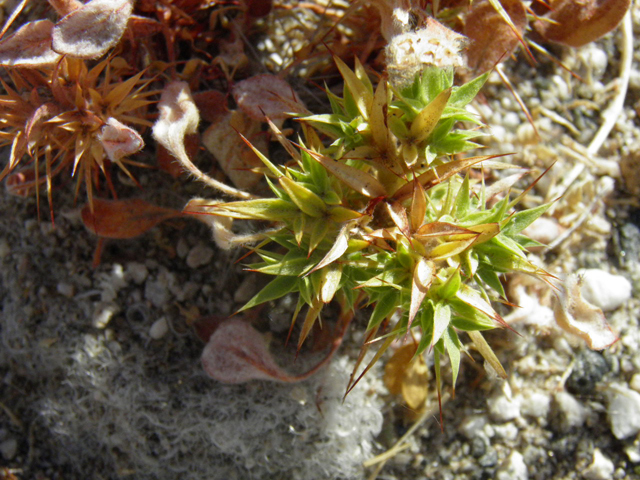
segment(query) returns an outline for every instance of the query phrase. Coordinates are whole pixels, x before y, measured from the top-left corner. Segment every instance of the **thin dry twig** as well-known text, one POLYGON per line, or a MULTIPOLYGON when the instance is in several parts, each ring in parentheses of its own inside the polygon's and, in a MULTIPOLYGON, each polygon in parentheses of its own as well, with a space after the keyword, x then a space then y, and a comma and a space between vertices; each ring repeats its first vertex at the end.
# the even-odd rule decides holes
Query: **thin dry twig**
MULTIPOLYGON (((387 451, 370 459, 362 464, 366 468, 378 465, 368 478, 368 480, 375 480, 387 461, 394 457, 397 454, 409 447, 409 444, 405 441, 422 425, 430 418, 437 414, 440 407, 434 405, 432 408, 425 409, 423 413, 418 419, 396 443, 387 451)), ((442 398, 442 406, 448 401, 450 397, 449 393, 445 393, 442 398)))

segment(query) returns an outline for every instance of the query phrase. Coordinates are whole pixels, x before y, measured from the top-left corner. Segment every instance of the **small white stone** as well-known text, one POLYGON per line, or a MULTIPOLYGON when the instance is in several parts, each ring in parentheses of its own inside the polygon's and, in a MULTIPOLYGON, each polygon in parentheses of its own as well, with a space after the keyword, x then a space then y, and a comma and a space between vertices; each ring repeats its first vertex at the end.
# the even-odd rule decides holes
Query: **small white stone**
POLYGON ((149 331, 149 335, 152 339, 157 340, 163 337, 169 330, 169 325, 167 320, 164 316, 153 323, 149 331))
POLYGON ((636 440, 633 444, 626 447, 625 448, 625 453, 631 463, 640 463, 640 445, 638 445, 638 441, 636 440))
POLYGON ((513 112, 507 112, 504 116, 502 120, 502 125, 506 128, 510 130, 514 130, 522 123, 517 113, 513 112))
POLYGON ((520 415, 520 405, 517 399, 508 398, 506 395, 500 395, 488 401, 489 405, 489 412, 493 420, 497 422, 502 423, 517 419, 520 415))
POLYGON ((582 279, 581 293, 586 301, 600 308, 604 311, 610 311, 618 308, 631 298, 631 293, 632 287, 630 282, 623 276, 611 274, 603 270, 597 269, 586 269, 578 272, 582 279))
POLYGON ((501 465, 498 470, 496 476, 497 480, 528 480, 528 472, 527 467, 524 461, 523 455, 516 451, 513 451, 501 465))
POLYGON ((542 217, 539 218, 524 230, 522 233, 539 242, 545 244, 549 244, 559 236, 561 232, 561 229, 557 221, 552 218, 542 217))
POLYGON ((586 480, 606 480, 611 479, 615 469, 613 462, 602 454, 600 450, 596 448, 593 454, 593 459, 591 465, 584 470, 582 474, 586 480))
POLYGON ((578 400, 570 394, 566 392, 559 392, 554 395, 554 408, 559 412, 561 427, 567 430, 573 428, 579 428, 584 424, 588 412, 578 400))
POLYGON ((186 262, 189 267, 193 269, 206 265, 212 260, 214 253, 213 249, 207 246, 202 244, 198 244, 191 249, 187 255, 186 262))
POLYGON ((459 430, 466 438, 470 440, 477 436, 478 434, 482 433, 484 428, 487 423, 486 417, 481 415, 471 415, 473 416, 466 417, 460 425, 459 430))
POLYGON ((4 460, 12 460, 16 456, 18 448, 18 441, 14 438, 10 438, 5 440, 0 443, 0 452, 4 460))
POLYGON ((629 385, 632 389, 640 392, 640 373, 635 373, 632 377, 630 382, 629 385))
POLYGON ((56 286, 56 291, 60 294, 68 298, 69 298, 73 297, 75 293, 75 289, 73 285, 66 282, 59 282, 56 286))
POLYGON ((494 433, 493 437, 500 439, 507 442, 511 442, 516 440, 519 433, 518 428, 513 422, 509 422, 501 425, 493 425, 494 433))
POLYGON ((634 391, 621 384, 610 384, 607 390, 608 402, 607 411, 612 432, 616 438, 621 440, 636 435, 640 430, 640 393, 634 391))
POLYGON ((521 411, 524 415, 537 418, 538 419, 546 419, 550 408, 550 396, 544 392, 538 391, 526 391, 520 398, 520 405, 521 411))
POLYGON ((119 313, 120 308, 117 304, 113 303, 99 303, 95 308, 93 317, 92 324, 95 328, 102 329, 106 327, 111 319, 115 314, 119 313))
POLYGON ((126 274, 132 279, 135 284, 139 285, 143 284, 146 280, 149 274, 147 267, 143 264, 138 262, 129 262, 126 266, 126 274))

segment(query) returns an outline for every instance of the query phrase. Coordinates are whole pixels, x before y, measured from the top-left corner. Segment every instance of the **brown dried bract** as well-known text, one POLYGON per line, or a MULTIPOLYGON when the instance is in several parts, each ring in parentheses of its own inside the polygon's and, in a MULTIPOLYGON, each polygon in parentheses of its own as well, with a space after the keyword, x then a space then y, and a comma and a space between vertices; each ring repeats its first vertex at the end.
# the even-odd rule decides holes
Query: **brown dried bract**
MULTIPOLYGON (((464 33, 471 40, 471 44, 467 51, 468 62, 469 68, 478 73, 482 73, 491 69, 514 52, 520 41, 518 36, 491 4, 488 0, 482 0, 474 3, 466 18, 464 33)), ((501 4, 520 34, 526 29, 526 11, 520 0, 501 0, 501 4)))

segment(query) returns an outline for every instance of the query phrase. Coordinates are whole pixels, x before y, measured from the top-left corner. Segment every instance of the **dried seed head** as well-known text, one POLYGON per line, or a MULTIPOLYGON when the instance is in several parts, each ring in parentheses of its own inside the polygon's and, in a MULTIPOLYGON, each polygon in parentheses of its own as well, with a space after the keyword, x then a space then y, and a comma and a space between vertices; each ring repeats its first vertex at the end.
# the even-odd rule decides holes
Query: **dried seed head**
POLYGON ((427 66, 436 66, 442 68, 463 66, 464 60, 461 51, 465 44, 466 38, 449 29, 434 19, 427 18, 425 27, 398 35, 392 38, 386 50, 389 79, 394 86, 403 86, 412 81, 417 73, 427 66))

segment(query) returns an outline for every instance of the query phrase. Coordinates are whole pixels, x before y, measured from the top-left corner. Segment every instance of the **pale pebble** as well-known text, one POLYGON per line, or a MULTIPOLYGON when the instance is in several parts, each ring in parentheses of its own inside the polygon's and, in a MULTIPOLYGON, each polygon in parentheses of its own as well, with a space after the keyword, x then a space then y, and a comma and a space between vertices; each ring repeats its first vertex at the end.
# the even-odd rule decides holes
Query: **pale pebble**
POLYGON ((487 423, 486 417, 481 415, 473 415, 464 419, 460 425, 459 430, 466 438, 470 440, 477 436, 484 428, 487 423))
POLYGON ((213 249, 205 245, 199 244, 191 249, 188 254, 186 258, 186 262, 189 267, 193 269, 206 265, 212 260, 214 253, 213 249))
POLYGON ((634 391, 621 384, 610 384, 607 389, 607 394, 608 400, 607 411, 611 430, 615 437, 621 440, 636 435, 640 430, 640 393, 634 391))
POLYGON ((630 282, 624 277, 619 275, 614 275, 600 269, 585 269, 578 272, 582 279, 581 292, 584 299, 593 305, 600 308, 604 311, 611 311, 617 309, 630 299, 632 287, 630 282))
POLYGON ((510 389, 506 383, 503 389, 503 393, 494 397, 488 401, 489 407, 489 414, 493 420, 500 423, 504 423, 520 417, 520 405, 516 398, 511 398, 510 389))
POLYGON ((632 377, 629 383, 629 386, 634 390, 640 392, 640 373, 635 373, 632 377))
POLYGON ((572 395, 566 392, 557 392, 554 396, 554 402, 553 406, 559 417, 559 422, 558 426, 563 430, 567 430, 581 427, 584 423, 588 413, 584 406, 572 395))
POLYGON ((528 471, 522 454, 514 450, 500 466, 496 476, 497 480, 528 480, 528 471))
POLYGON ((539 419, 546 419, 550 409, 550 398, 547 393, 540 391, 527 391, 522 394, 519 401, 522 414, 539 419))
POLYGON ((591 464, 582 472, 582 476, 587 480, 607 480, 611 478, 614 472, 614 465, 612 461, 603 455, 597 447, 593 453, 593 459, 591 464))
POLYGON ((5 440, 0 443, 0 452, 4 460, 12 460, 16 456, 18 449, 18 441, 14 438, 10 438, 5 440))
POLYGON ((126 272, 128 276, 132 279, 135 284, 139 285, 143 284, 146 280, 149 274, 147 267, 143 264, 138 262, 129 262, 126 266, 126 272))
POLYGON ((98 303, 95 308, 92 320, 92 324, 95 328, 102 329, 106 327, 113 316, 120 312, 120 308, 117 304, 113 303, 98 303))
POLYGON ((507 442, 515 441, 517 439, 519 431, 517 426, 513 422, 509 422, 501 425, 493 425, 494 433, 493 437, 500 439, 507 442))
POLYGON ((75 292, 75 288, 73 285, 66 282, 59 282, 56 286, 56 291, 60 294, 68 298, 70 298, 74 296, 75 292))
POLYGON ((162 317, 153 323, 149 330, 149 335, 152 339, 157 340, 163 337, 169 330, 169 325, 167 319, 164 317, 162 317))

